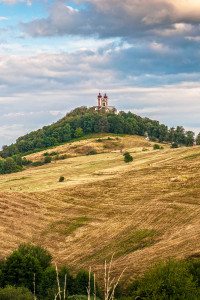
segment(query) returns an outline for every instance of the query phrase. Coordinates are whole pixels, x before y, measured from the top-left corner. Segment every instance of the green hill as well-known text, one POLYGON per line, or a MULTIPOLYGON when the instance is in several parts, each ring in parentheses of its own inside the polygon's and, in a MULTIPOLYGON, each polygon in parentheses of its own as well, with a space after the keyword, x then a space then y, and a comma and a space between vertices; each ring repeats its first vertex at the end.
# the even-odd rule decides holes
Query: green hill
POLYGON ((22 155, 39 151, 65 143, 75 139, 87 136, 94 133, 105 133, 124 134, 144 136, 148 136, 153 141, 173 143, 180 145, 190 146, 194 144, 194 133, 190 131, 185 131, 183 127, 179 126, 176 128, 170 128, 154 120, 140 117, 130 112, 127 113, 121 112, 117 115, 113 113, 101 113, 97 112, 92 108, 80 107, 67 114, 66 116, 57 122, 49 126, 45 126, 41 129, 37 130, 18 138, 16 142, 9 146, 4 146, 0 154, 4 158, 18 154, 22 155))

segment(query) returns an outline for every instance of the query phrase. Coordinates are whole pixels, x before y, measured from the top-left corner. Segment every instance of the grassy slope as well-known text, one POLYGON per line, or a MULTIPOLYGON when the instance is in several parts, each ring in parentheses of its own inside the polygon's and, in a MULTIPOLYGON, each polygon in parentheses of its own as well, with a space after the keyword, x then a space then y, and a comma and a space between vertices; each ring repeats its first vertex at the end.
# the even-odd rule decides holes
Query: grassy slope
MULTIPOLYGON (((0 211, 1 215, 0 228, 0 256, 4 257, 20 243, 29 241, 43 245, 49 249, 58 263, 65 263, 76 269, 91 265, 98 269, 102 266, 104 258, 115 252, 115 261, 118 270, 128 267, 126 274, 133 275, 141 272, 155 261, 173 256, 182 258, 198 252, 200 241, 200 175, 199 171, 200 163, 200 147, 184 148, 174 150, 167 148, 161 151, 153 151, 148 142, 139 137, 119 137, 124 149, 129 150, 133 153, 135 160, 130 164, 125 164, 119 151, 115 149, 93 156, 78 156, 37 168, 28 169, 22 173, 0 176, 0 211), (58 183, 59 175, 64 175, 67 180, 63 183, 58 183), (150 148, 147 152, 142 152, 142 147, 150 148)), ((81 148, 87 144, 97 147, 95 140, 91 140, 77 142, 81 148)), ((70 154, 72 144, 56 151, 70 154)), ((99 152, 105 148, 99 145, 99 152)))

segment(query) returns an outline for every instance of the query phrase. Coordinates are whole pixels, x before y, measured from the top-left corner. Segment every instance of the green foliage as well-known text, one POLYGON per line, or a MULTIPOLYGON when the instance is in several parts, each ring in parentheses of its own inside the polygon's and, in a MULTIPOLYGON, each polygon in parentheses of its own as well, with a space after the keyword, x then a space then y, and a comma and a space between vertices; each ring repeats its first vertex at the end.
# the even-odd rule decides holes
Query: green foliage
POLYGON ((158 144, 154 144, 153 149, 156 150, 162 150, 164 148, 158 144))
POLYGON ((132 294, 135 296, 139 296, 143 299, 166 300, 164 299, 176 300, 180 299, 187 300, 197 300, 198 294, 198 290, 195 282, 193 277, 190 273, 187 267, 187 263, 171 260, 170 261, 161 263, 157 265, 146 273, 143 278, 142 277, 132 289, 132 294))
POLYGON ((80 127, 76 128, 76 129, 74 133, 74 137, 77 138, 82 137, 84 134, 83 129, 80 127))
POLYGON ((58 155, 58 152, 54 151, 49 153, 50 156, 54 156, 58 155))
MULTIPOLYGON (((30 291, 33 291, 34 274, 35 274, 36 292, 37 299, 50 300, 54 299, 58 291, 57 280, 57 276, 55 267, 51 265, 51 255, 44 249, 40 247, 24 244, 15 251, 4 261, 0 261, 0 300, 30 300, 34 298, 30 291)), ((200 257, 198 256, 191 257, 185 261, 179 261, 171 260, 164 262, 158 264, 146 272, 142 277, 137 279, 126 290, 120 285, 116 290, 116 294, 117 299, 132 299, 165 300, 195 300, 200 299, 200 257)), ((76 276, 72 276, 68 268, 64 266, 58 270, 58 275, 62 296, 66 279, 66 289, 67 299, 75 300, 76 299, 82 300, 87 298, 87 290, 89 279, 89 273, 84 270, 79 271, 76 276)), ((132 236, 131 240, 127 240, 133 247, 132 243, 139 243, 147 238, 155 236, 155 231, 141 230, 132 236)), ((94 275, 91 273, 91 295, 93 295, 94 289, 94 275)), ((101 293, 96 282, 97 297, 100 297, 101 293)))
POLYGON ((178 148, 179 148, 179 147, 178 143, 174 142, 171 144, 171 148, 175 148, 173 149, 178 148))
MULTIPOLYGON (((42 295, 42 299, 49 300, 51 300, 55 298, 55 293, 56 295, 58 291, 57 280, 56 270, 54 266, 50 266, 43 272, 39 288, 40 292, 39 294, 42 295)), ((65 280, 65 275, 66 277, 66 294, 71 295, 75 294, 76 293, 75 286, 75 281, 74 277, 70 274, 69 270, 64 266, 59 270, 58 274, 60 285, 62 291, 64 290, 65 280)))
POLYGON ((55 267, 51 266, 49 267, 47 267, 42 274, 41 280, 39 286, 39 294, 42 295, 45 300, 49 300, 54 299, 55 295, 56 293, 57 295, 57 289, 56 276, 56 272, 55 267))
POLYGON ((32 291, 33 291, 33 287, 34 275, 35 273, 36 279, 36 283, 38 287, 39 280, 41 279, 42 269, 38 260, 33 256, 27 253, 25 256, 21 253, 17 251, 15 251, 8 257, 5 263, 4 272, 4 285, 23 286, 27 288, 32 291))
POLYGON ((23 287, 19 287, 7 286, 7 287, 0 289, 0 300, 32 300, 34 299, 32 294, 31 293, 28 289, 23 287))
POLYGON ((42 276, 42 272, 50 265, 51 261, 51 255, 44 249, 38 246, 34 246, 27 244, 23 244, 7 258, 4 265, 2 270, 3 276, 3 285, 23 286, 27 288, 33 292, 33 282, 35 277, 36 286, 38 287, 42 276))
POLYGON ((43 155, 44 157, 49 156, 49 153, 47 152, 46 151, 43 155))
POLYGON ((133 161, 133 158, 129 152, 126 152, 122 155, 124 156, 124 160, 127 164, 128 163, 133 161))
MULTIPOLYGON (((84 295, 72 295, 74 296, 70 296, 69 295, 68 300, 88 300, 88 296, 84 295)), ((92 296, 89 298, 92 300, 94 300, 94 297, 92 296)), ((96 300, 100 300, 100 299, 96 297, 96 300)))
POLYGON ((92 108, 80 107, 68 114, 62 119, 55 123, 21 137, 16 142, 16 143, 9 146, 4 146, 0 154, 3 158, 10 157, 14 155, 23 155, 28 153, 46 149, 46 148, 58 145, 69 141, 75 138, 79 138, 87 134, 96 133, 100 133, 133 134, 143 136, 147 135, 152 140, 162 142, 176 143, 182 145, 190 146, 194 144, 194 133, 190 131, 185 131, 183 127, 179 126, 176 128, 170 128, 156 121, 146 118, 142 118, 130 112, 126 113, 121 111, 117 116, 113 113, 100 113, 93 110, 92 108))
POLYGON ((57 160, 64 160, 68 158, 69 157, 65 154, 63 155, 61 155, 57 157, 57 160))
POLYGON ((25 158, 22 158, 22 164, 23 166, 27 166, 32 164, 32 161, 27 159, 28 158, 23 157, 25 158))
MULTIPOLYGON (((82 295, 87 295, 87 290, 89 279, 89 273, 87 271, 83 270, 82 270, 80 271, 79 271, 75 279, 75 283, 76 289, 77 294, 82 295)), ((94 288, 94 277, 92 273, 91 275, 91 293, 92 295, 94 291, 93 286, 94 288)))
POLYGON ((35 167, 41 166, 44 165, 44 161, 35 161, 34 163, 33 161, 31 165, 35 167))
POLYGON ((196 145, 200 145, 200 133, 199 133, 196 138, 196 145))
POLYGON ((15 160, 11 157, 9 157, 5 159, 0 159, 0 174, 8 174, 18 172, 22 170, 22 166, 17 164, 15 160))
POLYGON ((200 287, 200 255, 196 256, 198 257, 193 257, 188 260, 188 267, 189 271, 192 275, 198 286, 199 289, 200 287))
POLYGON ((44 164, 47 164, 52 162, 52 157, 50 156, 45 156, 44 159, 44 164))
POLYGON ((60 176, 59 181, 60 182, 64 182, 65 181, 65 177, 64 176, 60 176))
POLYGON ((17 251, 23 255, 25 255, 29 254, 34 257, 38 260, 42 269, 46 269, 51 264, 52 258, 51 254, 45 249, 39 246, 37 246, 29 244, 23 244, 19 246, 17 251))

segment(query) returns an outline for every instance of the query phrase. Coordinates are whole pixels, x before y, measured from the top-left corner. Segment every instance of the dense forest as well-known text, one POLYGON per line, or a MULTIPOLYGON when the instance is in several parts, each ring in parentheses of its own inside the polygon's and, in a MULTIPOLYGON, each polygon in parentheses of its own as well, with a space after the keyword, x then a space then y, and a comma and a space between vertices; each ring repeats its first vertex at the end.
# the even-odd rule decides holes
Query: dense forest
POLYGON ((181 126, 177 126, 177 128, 170 128, 154 120, 140 117, 130 112, 127 113, 121 112, 117 115, 113 113, 100 113, 93 110, 95 109, 84 107, 80 107, 67 114, 64 118, 53 124, 48 126, 44 126, 43 128, 18 138, 15 144, 8 146, 3 146, 0 156, 3 158, 11 157, 19 154, 24 155, 31 152, 35 152, 46 148, 55 146, 92 133, 104 133, 125 134, 147 136, 153 141, 164 142, 175 144, 178 146, 192 146, 195 141, 195 134, 191 131, 187 131, 181 126))
MULTIPOLYGON (((104 273, 104 269, 97 277, 91 272, 83 270, 78 271, 75 275, 67 266, 60 266, 58 270, 52 263, 52 258, 49 252, 41 247, 28 244, 23 244, 5 259, 0 261, 0 299, 30 300, 35 299, 51 300, 56 299, 62 300, 67 299, 75 300, 100 299, 111 300, 116 299, 127 300, 140 299, 165 300, 169 299, 174 300, 178 299, 191 300, 200 299, 200 260, 199 256, 191 257, 185 260, 180 261, 176 260, 170 260, 165 262, 161 262, 150 269, 142 276, 135 279, 127 279, 127 274, 124 273, 118 285, 113 280, 112 270, 108 278, 104 273), (112 288, 109 289, 108 297, 106 296, 107 284, 109 281, 112 288), (102 283, 98 284, 100 278, 102 283), (105 287, 102 282, 106 283, 105 287), (123 278, 126 277, 126 282, 123 278)), ((133 273, 131 278, 137 277, 133 273)))

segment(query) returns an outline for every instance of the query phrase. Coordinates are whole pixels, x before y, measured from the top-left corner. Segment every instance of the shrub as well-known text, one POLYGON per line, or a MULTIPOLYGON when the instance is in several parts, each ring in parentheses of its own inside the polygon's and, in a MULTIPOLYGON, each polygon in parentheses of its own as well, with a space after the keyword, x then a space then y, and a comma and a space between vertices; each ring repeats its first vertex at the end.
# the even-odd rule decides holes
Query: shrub
POLYGON ((65 181, 65 177, 64 176, 60 176, 59 181, 60 182, 64 182, 65 181))
POLYGON ((47 152, 46 151, 43 155, 44 157, 49 156, 49 153, 47 152))
POLYGON ((57 160, 64 160, 68 158, 69 157, 65 154, 63 155, 61 155, 57 157, 57 160))
POLYGON ((163 148, 158 144, 154 144, 153 149, 156 150, 161 150, 163 148))
POLYGON ((42 161, 35 161, 34 163, 33 161, 31 165, 35 167, 44 165, 44 162, 42 161))
POLYGON ((45 164, 51 163, 52 162, 52 158, 49 156, 45 156, 44 161, 45 164))
POLYGON ((27 159, 28 158, 23 157, 25 158, 22 158, 22 164, 23 166, 27 166, 32 164, 32 161, 27 159))
POLYGON ((174 300, 178 299, 191 300, 196 300, 198 296, 198 292, 197 288, 196 283, 192 275, 188 271, 186 263, 172 260, 161 263, 157 265, 146 273, 143 278, 140 279, 135 286, 136 291, 132 293, 135 296, 139 296, 143 299, 148 299, 161 300, 170 299, 174 300))
POLYGON ((175 142, 171 144, 171 148, 179 148, 179 147, 178 143, 175 142))
POLYGON ((8 286, 0 290, 0 300, 33 300, 33 296, 30 291, 26 288, 22 287, 18 287, 8 286))
POLYGON ((54 151, 48 154, 51 156, 55 156, 59 154, 58 152, 54 151))
POLYGON ((128 163, 133 161, 133 158, 129 152, 126 152, 122 155, 124 156, 124 160, 127 164, 128 163))
POLYGON ((86 155, 96 155, 97 153, 96 149, 91 149, 93 150, 88 151, 86 155))
POLYGON ((11 157, 9 157, 5 159, 0 159, 0 174, 8 174, 21 171, 22 169, 22 167, 16 163, 16 161, 11 157))

